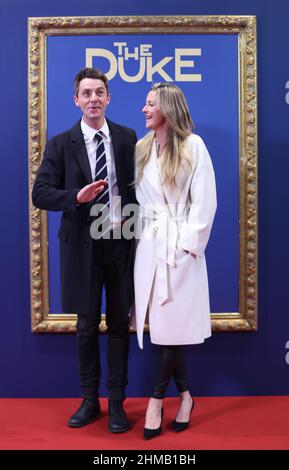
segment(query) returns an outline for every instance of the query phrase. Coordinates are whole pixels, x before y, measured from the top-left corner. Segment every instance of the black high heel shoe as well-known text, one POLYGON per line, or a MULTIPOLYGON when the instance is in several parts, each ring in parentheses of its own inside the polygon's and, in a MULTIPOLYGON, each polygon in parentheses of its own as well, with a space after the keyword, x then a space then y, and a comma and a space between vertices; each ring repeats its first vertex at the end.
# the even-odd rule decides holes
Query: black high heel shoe
POLYGON ((161 422, 159 427, 155 429, 152 429, 144 427, 144 439, 148 440, 157 436, 161 434, 162 432, 162 424, 164 409, 162 406, 161 413, 161 422))
POLYGON ((185 430, 189 427, 190 419, 194 406, 194 401, 193 399, 191 409, 190 411, 189 420, 185 422, 179 422, 174 419, 172 425, 174 431, 177 432, 181 432, 185 430))

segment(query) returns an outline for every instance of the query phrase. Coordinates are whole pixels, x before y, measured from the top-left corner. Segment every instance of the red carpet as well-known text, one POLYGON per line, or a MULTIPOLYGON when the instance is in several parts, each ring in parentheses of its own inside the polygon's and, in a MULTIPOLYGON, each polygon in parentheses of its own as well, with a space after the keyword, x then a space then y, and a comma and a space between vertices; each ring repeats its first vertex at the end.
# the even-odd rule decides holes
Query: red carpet
POLYGON ((99 420, 81 429, 71 429, 66 426, 67 419, 73 413, 80 403, 80 399, 0 399, 1 426, 0 431, 0 450, 7 450, 45 450, 106 450, 110 449, 165 450, 236 449, 289 449, 289 396, 271 397, 197 397, 190 428, 185 432, 177 434, 171 430, 170 424, 176 413, 178 402, 176 398, 165 399, 164 416, 164 431, 162 435, 150 441, 144 441, 142 434, 147 398, 131 398, 126 400, 125 407, 133 428, 128 433, 112 435, 107 429, 107 403, 105 399, 101 400, 103 413, 99 420))

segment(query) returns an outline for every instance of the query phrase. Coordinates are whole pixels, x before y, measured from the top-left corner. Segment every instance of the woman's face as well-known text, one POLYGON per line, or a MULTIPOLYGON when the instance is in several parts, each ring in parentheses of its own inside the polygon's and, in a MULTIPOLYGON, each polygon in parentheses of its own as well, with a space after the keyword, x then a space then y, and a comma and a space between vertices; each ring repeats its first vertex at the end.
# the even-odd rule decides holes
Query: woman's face
POLYGON ((144 112, 146 121, 146 128, 156 131, 163 127, 165 123, 165 118, 158 108, 156 98, 156 92, 154 91, 150 91, 147 96, 146 104, 145 105, 142 110, 144 112))

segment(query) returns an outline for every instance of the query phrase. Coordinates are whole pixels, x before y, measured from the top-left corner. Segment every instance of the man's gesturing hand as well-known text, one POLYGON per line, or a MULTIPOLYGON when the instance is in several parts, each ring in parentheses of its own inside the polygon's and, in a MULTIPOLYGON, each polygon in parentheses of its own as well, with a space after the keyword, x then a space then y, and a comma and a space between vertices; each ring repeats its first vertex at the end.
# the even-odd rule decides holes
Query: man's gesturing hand
POLYGON ((80 203, 86 203, 92 201, 104 188, 107 184, 107 180, 99 180, 87 185, 80 190, 77 195, 77 202, 80 203))

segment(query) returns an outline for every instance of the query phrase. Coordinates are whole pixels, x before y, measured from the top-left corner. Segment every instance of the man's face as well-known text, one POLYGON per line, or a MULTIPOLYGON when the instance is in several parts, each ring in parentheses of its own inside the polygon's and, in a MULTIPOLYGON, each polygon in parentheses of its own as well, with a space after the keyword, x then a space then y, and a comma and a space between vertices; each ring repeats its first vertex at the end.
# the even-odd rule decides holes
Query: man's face
POLYGON ((106 108, 110 101, 110 97, 107 92, 105 85, 103 81, 99 79, 89 78, 84 78, 79 85, 78 95, 74 97, 74 101, 76 106, 80 108, 83 114, 85 123, 93 127, 96 125, 99 127, 103 126, 106 108))

